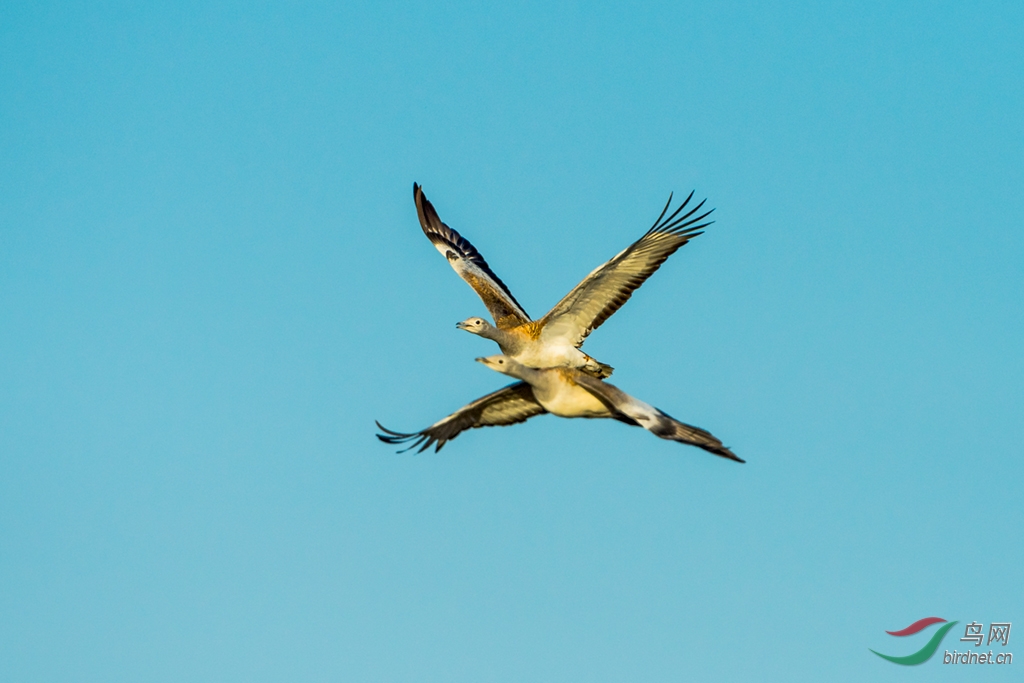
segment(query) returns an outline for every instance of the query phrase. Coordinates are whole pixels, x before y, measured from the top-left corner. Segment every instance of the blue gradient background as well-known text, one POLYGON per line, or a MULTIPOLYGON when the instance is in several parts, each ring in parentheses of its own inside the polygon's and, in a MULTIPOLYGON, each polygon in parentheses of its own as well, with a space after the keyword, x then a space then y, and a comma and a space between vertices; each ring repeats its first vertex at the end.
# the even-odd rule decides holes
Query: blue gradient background
MULTIPOLYGON (((108 3, 0 4, 0 679, 8 681, 865 681, 961 680, 966 674, 936 660, 906 670, 869 653, 910 654, 928 639, 885 636, 924 616, 1024 624, 1024 419, 1024 10, 1019 3, 668 3, 640 8, 547 2, 483 9, 478 4, 196 3, 160 8, 108 3), (420 181, 445 220, 472 240, 532 315, 539 316, 588 272, 643 233, 671 190, 708 197, 718 222, 674 257, 586 343, 586 351, 616 367, 616 385, 680 418, 711 430, 749 462, 740 466, 612 422, 539 418, 521 426, 465 433, 437 455, 396 455, 373 437, 375 417, 395 429, 418 430, 507 380, 472 362, 496 347, 454 329, 454 322, 486 311, 419 232, 411 186, 420 181)), ((971 669, 971 680, 1008 680, 1024 663, 971 669)))

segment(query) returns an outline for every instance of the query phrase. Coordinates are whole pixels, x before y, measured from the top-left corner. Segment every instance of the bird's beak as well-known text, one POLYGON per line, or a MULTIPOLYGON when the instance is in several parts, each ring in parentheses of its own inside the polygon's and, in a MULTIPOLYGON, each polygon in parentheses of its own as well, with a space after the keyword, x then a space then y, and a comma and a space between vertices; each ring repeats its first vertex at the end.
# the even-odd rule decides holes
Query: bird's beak
POLYGON ((474 361, 485 364, 487 363, 487 358, 483 357, 478 357, 474 359, 476 360, 474 361))
POLYGON ((464 322, 459 322, 457 323, 456 324, 456 328, 461 330, 462 329, 466 329, 467 326, 466 326, 464 322))

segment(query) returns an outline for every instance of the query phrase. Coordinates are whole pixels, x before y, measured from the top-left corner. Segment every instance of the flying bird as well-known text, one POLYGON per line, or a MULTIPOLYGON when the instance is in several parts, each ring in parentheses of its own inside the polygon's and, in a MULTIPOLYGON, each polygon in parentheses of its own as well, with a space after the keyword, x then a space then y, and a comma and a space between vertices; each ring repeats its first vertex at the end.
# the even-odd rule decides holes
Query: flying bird
POLYGON ((407 450, 418 447, 420 453, 436 443, 435 452, 464 431, 473 428, 516 424, 537 415, 548 413, 567 418, 612 418, 633 426, 640 426, 661 438, 695 446, 727 459, 745 463, 717 438, 703 429, 682 423, 656 408, 627 394, 616 387, 575 368, 531 368, 506 355, 499 355, 475 359, 492 369, 520 380, 473 402, 425 429, 414 433, 395 432, 377 424, 384 433, 376 435, 381 441, 391 444, 411 443, 407 450))
POLYGON ((671 196, 653 226, 638 240, 593 271, 538 321, 533 321, 473 245, 456 231, 443 223, 420 187, 414 183, 414 197, 422 230, 459 276, 471 286, 481 299, 493 318, 494 325, 479 317, 472 317, 457 324, 457 328, 495 341, 505 355, 530 368, 575 368, 600 379, 612 375, 613 368, 594 359, 580 350, 587 336, 621 307, 667 258, 714 221, 702 222, 714 209, 696 215, 704 205, 705 199, 684 214, 680 215, 693 196, 693 192, 666 218, 672 200, 671 196))

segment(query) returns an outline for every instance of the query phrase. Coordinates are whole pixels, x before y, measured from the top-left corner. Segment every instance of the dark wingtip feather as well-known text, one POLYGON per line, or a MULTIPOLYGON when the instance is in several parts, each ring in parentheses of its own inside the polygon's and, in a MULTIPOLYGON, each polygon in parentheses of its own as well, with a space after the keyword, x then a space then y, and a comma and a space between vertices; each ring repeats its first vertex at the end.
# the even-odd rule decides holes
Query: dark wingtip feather
POLYGON ((656 232, 673 232, 687 227, 687 225, 700 220, 703 216, 697 219, 687 220, 702 207, 707 200, 706 198, 682 216, 679 215, 689 203, 694 196, 695 190, 691 190, 689 194, 673 212, 666 219, 665 215, 670 207, 672 198, 672 194, 670 193, 669 201, 655 222, 645 235, 649 235, 656 232))
POLYGON ((416 447, 419 443, 419 441, 414 441, 411 445, 404 449, 397 451, 397 453, 405 453, 411 450, 416 447))
POLYGON ((694 218, 693 214, 697 213, 703 206, 708 199, 704 199, 692 209, 684 215, 675 219, 675 214, 667 220, 657 227, 657 232, 673 232, 677 234, 684 234, 693 224, 702 220, 712 213, 715 209, 713 208, 694 218))
POLYGON ((422 433, 402 433, 391 430, 385 427, 375 420, 377 427, 386 434, 376 434, 377 438, 383 442, 392 445, 397 445, 412 442, 407 448, 397 451, 401 454, 420 445, 426 436, 422 433))
POLYGON ((742 459, 735 454, 727 447, 719 443, 718 445, 713 447, 709 445, 698 445, 698 446, 715 455, 740 463, 745 463, 746 461, 742 459))
POLYGON ((378 421, 375 420, 375 423, 378 428, 389 435, 396 437, 404 438, 416 435, 414 434, 403 433, 391 430, 385 427, 378 421))
POLYGON ((670 195, 666 204, 661 213, 652 226, 649 230, 648 234, 656 228, 661 221, 668 209, 671 204, 674 192, 670 192, 670 195))

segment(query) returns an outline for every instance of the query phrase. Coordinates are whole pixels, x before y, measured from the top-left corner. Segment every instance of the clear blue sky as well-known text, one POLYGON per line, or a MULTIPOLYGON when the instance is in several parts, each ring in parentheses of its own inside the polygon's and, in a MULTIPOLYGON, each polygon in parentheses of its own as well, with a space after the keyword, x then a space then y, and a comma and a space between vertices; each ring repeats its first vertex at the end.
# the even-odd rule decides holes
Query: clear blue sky
POLYGON ((922 617, 1015 623, 1008 650, 1024 651, 1024 224, 1024 10, 1019 3, 669 3, 636 7, 538 2, 482 9, 478 3, 179 4, 174 8, 115 3, 0 4, 0 679, 7 681, 804 681, 1011 680, 1024 661, 967 674, 934 660, 911 670, 877 659, 867 648, 906 655, 924 641, 884 635, 922 617), (540 316, 588 272, 644 232, 672 190, 709 198, 717 223, 673 257, 583 348, 616 368, 615 384, 683 420, 712 430, 748 462, 741 466, 613 422, 538 418, 524 425, 465 433, 436 455, 398 455, 375 439, 373 420, 415 431, 508 381, 471 360, 496 351, 492 343, 455 330, 454 322, 487 312, 420 233, 412 200, 412 182, 422 183, 444 219, 474 242, 532 315, 540 316))

